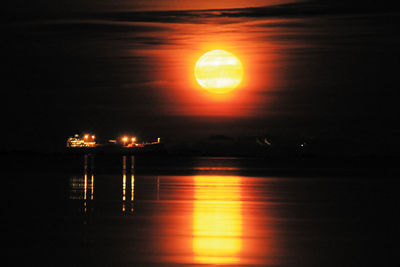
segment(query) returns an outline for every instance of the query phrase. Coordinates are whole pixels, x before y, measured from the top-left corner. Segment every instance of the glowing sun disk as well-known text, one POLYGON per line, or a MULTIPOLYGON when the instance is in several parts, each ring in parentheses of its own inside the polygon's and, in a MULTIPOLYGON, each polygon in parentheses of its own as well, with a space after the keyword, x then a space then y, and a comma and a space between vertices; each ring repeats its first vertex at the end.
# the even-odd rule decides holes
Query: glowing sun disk
POLYGON ((240 60, 231 53, 224 50, 212 50, 202 55, 198 60, 195 67, 195 76, 197 81, 201 87, 211 92, 216 93, 225 93, 230 91, 237 87, 241 83, 243 76, 243 66, 240 60))

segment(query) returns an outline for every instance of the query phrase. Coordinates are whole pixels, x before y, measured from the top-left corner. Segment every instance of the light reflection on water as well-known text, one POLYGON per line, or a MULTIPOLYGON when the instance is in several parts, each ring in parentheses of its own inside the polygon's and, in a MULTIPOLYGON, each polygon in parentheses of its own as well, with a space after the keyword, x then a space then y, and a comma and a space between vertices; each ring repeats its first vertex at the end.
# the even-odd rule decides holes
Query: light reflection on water
POLYGON ((83 200, 82 205, 82 209, 84 213, 88 212, 88 208, 89 204, 88 202, 93 202, 94 198, 94 173, 88 173, 85 167, 85 173, 81 176, 77 175, 70 177, 69 182, 69 188, 68 190, 69 194, 69 199, 72 200, 83 200))
POLYGON ((133 213, 134 211, 134 190, 135 184, 134 186, 135 181, 135 177, 134 173, 130 173, 130 183, 128 182, 129 187, 130 185, 130 189, 128 189, 128 193, 127 192, 127 173, 124 169, 122 176, 122 212, 128 212, 133 213), (130 202, 128 200, 129 198, 130 202))
MULTIPOLYGON (((243 216, 243 199, 254 199, 242 195, 248 193, 248 188, 243 186, 244 180, 250 181, 255 179, 249 177, 222 175, 164 176, 138 176, 123 169, 122 175, 98 175, 95 185, 95 174, 85 171, 81 176, 76 175, 69 178, 69 201, 81 201, 83 214, 93 215, 97 214, 96 218, 114 216, 116 222, 122 223, 124 215, 132 215, 133 225, 137 219, 145 220, 145 224, 138 228, 130 228, 123 230, 132 239, 132 243, 125 244, 128 248, 132 245, 138 246, 136 238, 145 239, 144 246, 150 250, 140 255, 136 251, 132 251, 132 255, 146 262, 162 262, 192 264, 244 264, 253 262, 260 263, 256 258, 265 257, 265 251, 253 249, 257 246, 263 246, 264 237, 258 240, 251 237, 253 230, 245 228, 253 227, 253 223, 264 216, 257 217, 257 213, 247 213, 246 221, 243 216), (157 258, 148 259, 146 254, 152 251, 158 251, 157 258), (116 207, 109 211, 109 206, 114 207, 115 199, 119 197, 120 214, 116 207), (142 231, 151 233, 144 237, 142 231), (94 197, 94 190, 97 190, 96 199, 94 197)), ((96 225, 96 220, 92 219, 85 231, 96 225)), ((103 232, 92 238, 101 240, 103 232)), ((266 234, 266 229, 258 229, 260 234, 266 234)), ((84 225, 88 223, 87 217, 83 219, 84 225)))
POLYGON ((241 215, 240 184, 241 178, 232 176, 196 176, 193 178, 195 188, 193 206, 193 243, 194 261, 201 263, 233 263, 239 261, 238 255, 242 248, 242 213, 241 215))
MULTIPOLYGON (((161 266, 192 265, 323 266, 365 266, 372 262, 377 266, 391 266, 390 261, 397 258, 396 239, 389 239, 399 223, 392 213, 398 209, 398 179, 369 176, 339 177, 333 176, 295 177, 247 176, 223 170, 210 172, 217 164, 205 166, 206 171, 190 175, 144 175, 129 168, 116 174, 108 174, 89 167, 76 174, 41 174, 9 178, 17 190, 25 190, 13 207, 32 202, 31 208, 21 214, 17 208, 8 218, 14 221, 7 226, 15 233, 6 241, 20 251, 20 255, 44 255, 43 251, 57 259, 62 258, 67 266, 84 265, 109 266, 161 266)), ((230 160, 220 159, 217 167, 235 167, 230 160)), ((208 163, 219 160, 211 158, 208 163)))
MULTIPOLYGON (((82 174, 69 177, 68 189, 69 215, 73 224, 72 229, 82 233, 69 235, 67 241, 71 251, 76 251, 76 260, 86 259, 90 255, 101 255, 89 259, 98 263, 105 261, 111 265, 125 264, 151 266, 184 264, 185 265, 224 265, 293 266, 302 261, 316 266, 340 252, 342 260, 351 258, 350 251, 354 251, 354 244, 361 247, 364 243, 352 229, 358 229, 361 218, 366 218, 371 213, 359 208, 370 198, 369 191, 376 193, 374 184, 364 180, 320 177, 308 178, 258 176, 258 177, 239 175, 234 171, 237 166, 228 159, 213 165, 202 164, 194 168, 198 174, 190 175, 146 175, 136 174, 134 168, 123 164, 124 168, 120 174, 97 174, 95 169, 85 168, 82 174), (335 250, 331 250, 331 244, 335 244, 335 250), (358 194, 357 199, 353 198, 354 192, 358 194), (83 245, 85 253, 80 254, 83 245)), ((330 266, 335 266, 341 260, 335 258, 330 266)), ((217 161, 211 158, 207 163, 217 161)))
POLYGON ((94 200, 94 174, 89 174, 86 172, 81 176, 78 175, 70 177, 69 182, 69 199, 74 200, 80 200, 78 199, 88 200, 89 197, 91 199, 89 200, 94 200), (90 178, 87 177, 89 176, 90 178))

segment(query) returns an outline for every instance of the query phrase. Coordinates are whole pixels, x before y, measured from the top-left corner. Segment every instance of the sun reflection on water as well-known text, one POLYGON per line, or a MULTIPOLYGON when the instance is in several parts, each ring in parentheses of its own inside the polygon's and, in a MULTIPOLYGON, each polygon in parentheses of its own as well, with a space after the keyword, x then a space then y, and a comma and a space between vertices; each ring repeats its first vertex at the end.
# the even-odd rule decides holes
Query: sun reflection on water
POLYGON ((240 177, 228 176, 194 176, 194 182, 195 186, 193 218, 193 243, 194 261, 199 263, 226 264, 239 262, 239 254, 242 249, 242 213, 241 206, 240 177))

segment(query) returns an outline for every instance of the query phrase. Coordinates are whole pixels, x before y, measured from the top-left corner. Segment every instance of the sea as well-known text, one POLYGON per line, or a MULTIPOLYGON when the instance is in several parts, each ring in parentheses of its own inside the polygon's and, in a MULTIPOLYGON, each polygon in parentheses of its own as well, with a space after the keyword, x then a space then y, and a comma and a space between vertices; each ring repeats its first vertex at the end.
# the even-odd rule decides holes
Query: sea
POLYGON ((40 156, 27 154, 2 156, 3 162, 8 158, 8 164, 3 168, 2 189, 7 205, 2 230, 3 245, 8 249, 8 266, 233 266, 399 266, 399 181, 397 168, 343 164, 312 165, 308 160, 274 162, 267 158, 203 157, 158 157, 87 155, 40 156))

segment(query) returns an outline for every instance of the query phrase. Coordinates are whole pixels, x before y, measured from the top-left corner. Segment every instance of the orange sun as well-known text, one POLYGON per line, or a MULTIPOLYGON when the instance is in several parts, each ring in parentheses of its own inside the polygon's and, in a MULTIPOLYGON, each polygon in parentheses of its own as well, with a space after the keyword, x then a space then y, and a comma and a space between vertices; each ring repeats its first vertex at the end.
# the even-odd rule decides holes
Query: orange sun
POLYGON ((195 70, 194 70, 196 79, 200 86, 206 90, 213 93, 226 93, 237 87, 241 82, 243 78, 243 65, 239 59, 231 53, 224 50, 212 50, 202 55, 196 63, 195 70))

